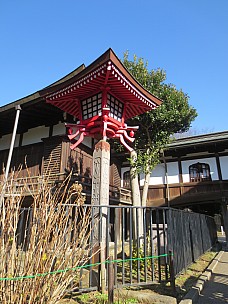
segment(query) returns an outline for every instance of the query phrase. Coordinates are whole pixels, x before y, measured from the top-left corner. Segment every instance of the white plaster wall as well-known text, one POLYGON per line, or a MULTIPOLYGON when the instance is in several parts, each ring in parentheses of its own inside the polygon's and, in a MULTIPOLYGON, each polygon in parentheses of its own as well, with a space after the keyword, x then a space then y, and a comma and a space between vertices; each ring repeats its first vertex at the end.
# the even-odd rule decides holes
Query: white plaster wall
POLYGON ((90 137, 85 137, 82 143, 87 146, 87 147, 92 148, 92 138, 90 137))
MULTIPOLYGON (((0 150, 2 150, 9 149, 10 147, 11 140, 12 136, 12 134, 6 134, 8 135, 4 135, 1 139, 0 137, 0 150)), ((14 147, 18 147, 19 145, 19 140, 20 136, 21 135, 17 134, 15 140, 14 147)))
MULTIPOLYGON (((151 173, 150 178, 149 185, 153 185, 164 184, 165 182, 165 168, 164 164, 158 164, 151 173)), ((144 178, 143 181, 144 183, 144 178)))
POLYGON ((189 182, 190 182, 189 171, 189 166, 193 164, 198 162, 205 163, 209 164, 210 167, 210 171, 212 180, 219 180, 218 175, 216 161, 215 157, 211 157, 213 158, 202 158, 191 160, 183 161, 181 162, 182 166, 182 173, 183 181, 184 183, 189 182))
MULTIPOLYGON (((195 163, 200 162, 209 164, 210 168, 211 176, 212 180, 219 180, 218 175, 216 161, 215 157, 211 158, 202 158, 191 160, 186 161, 182 161, 182 175, 184 183, 190 182, 189 173, 189 166, 195 163)), ((164 164, 158 164, 155 168, 151 173, 149 185, 153 185, 166 184, 165 173, 165 168, 164 164)), ((178 162, 171 162, 167 164, 167 173, 168 183, 171 184, 179 183, 179 175, 178 162)), ((220 158, 223 179, 228 179, 228 155, 220 158)), ((128 171, 130 167, 126 167, 121 169, 121 186, 123 186, 123 176, 124 172, 128 171)), ((144 174, 140 174, 140 186, 143 186, 144 182, 144 174)))
MULTIPOLYGON (((149 185, 157 185, 164 184, 165 182, 165 169, 164 164, 158 164, 151 173, 149 183, 149 185)), ((144 174, 141 173, 140 176, 140 186, 143 186, 144 184, 144 174)))
POLYGON ((171 184, 179 183, 179 173, 178 162, 169 162, 171 163, 167 163, 167 173, 168 183, 171 184))
MULTIPOLYGON (((163 164, 158 164, 151 173, 149 184, 150 185, 155 185, 166 184, 165 169, 165 165, 163 164)), ((178 164, 177 162, 173 162, 171 163, 167 163, 167 175, 168 183, 171 184, 175 183, 179 183, 179 177, 178 164)), ((140 174, 140 185, 143 186, 144 182, 144 175, 142 174, 140 174)))
POLYGON ((29 131, 23 134, 23 137, 22 146, 40 142, 42 141, 42 138, 47 138, 49 135, 49 127, 41 126, 38 127, 27 130, 29 131))
MULTIPOLYGON (((164 184, 166 183, 165 174, 165 168, 164 164, 158 164, 155 168, 151 173, 149 184, 150 185, 157 185, 164 184)), ((179 183, 179 177, 178 164, 177 162, 167 163, 167 169, 168 173, 167 175, 168 179, 168 183, 179 183)), ((121 188, 123 185, 123 175, 126 171, 130 170, 130 167, 125 167, 121 169, 121 188)), ((144 182, 144 174, 141 173, 140 176, 140 186, 143 186, 144 182)))
POLYGON ((220 163, 222 175, 222 179, 224 180, 228 179, 228 156, 223 156, 218 159, 220 159, 220 163))
POLYGON ((60 123, 58 124, 53 126, 53 134, 52 134, 53 136, 62 135, 66 134, 66 128, 64 123, 60 123))

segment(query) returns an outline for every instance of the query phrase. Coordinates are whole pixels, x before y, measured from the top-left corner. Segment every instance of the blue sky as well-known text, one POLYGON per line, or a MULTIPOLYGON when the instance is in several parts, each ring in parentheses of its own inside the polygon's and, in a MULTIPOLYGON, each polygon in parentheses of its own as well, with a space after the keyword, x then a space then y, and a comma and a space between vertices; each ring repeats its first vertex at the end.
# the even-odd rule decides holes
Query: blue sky
POLYGON ((190 96, 190 104, 198 110, 198 117, 192 125, 193 130, 198 133, 223 131, 228 130, 227 121, 228 112, 227 105, 228 41, 228 0, 114 0, 37 0, 0 0, 0 106, 16 100, 32 93, 54 82, 70 72, 83 63, 87 66, 110 47, 114 50, 118 57, 122 59, 124 51, 129 50, 131 56, 136 55, 148 61, 150 69, 163 68, 167 73, 167 82, 174 84, 190 96))

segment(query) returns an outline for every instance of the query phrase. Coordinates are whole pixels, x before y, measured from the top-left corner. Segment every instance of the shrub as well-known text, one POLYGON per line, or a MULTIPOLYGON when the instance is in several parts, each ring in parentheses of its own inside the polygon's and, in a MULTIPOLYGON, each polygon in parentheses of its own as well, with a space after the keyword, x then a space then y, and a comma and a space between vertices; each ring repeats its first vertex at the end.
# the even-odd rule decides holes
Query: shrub
POLYGON ((70 177, 59 186, 53 188, 47 181, 43 181, 39 191, 33 197, 33 204, 28 208, 22 208, 23 194, 28 185, 24 185, 24 188, 18 193, 15 192, 15 186, 12 181, 7 187, 8 195, 3 198, 6 187, 2 189, 2 193, 0 205, 0 297, 1 303, 21 304, 26 303, 55 303, 65 295, 70 285, 72 287, 78 284, 79 279, 78 268, 87 262, 92 251, 89 240, 90 233, 90 212, 88 208, 82 207, 84 200, 81 194, 82 189, 80 185, 75 184, 70 187, 70 177))

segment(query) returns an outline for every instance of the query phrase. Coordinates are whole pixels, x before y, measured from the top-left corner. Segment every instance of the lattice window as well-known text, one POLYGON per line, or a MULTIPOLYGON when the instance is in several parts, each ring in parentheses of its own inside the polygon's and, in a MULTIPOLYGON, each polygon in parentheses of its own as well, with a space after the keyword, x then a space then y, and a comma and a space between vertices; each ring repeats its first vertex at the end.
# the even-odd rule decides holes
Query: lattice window
POLYGON ((85 120, 101 114, 102 102, 102 94, 100 93, 81 101, 82 111, 82 116, 83 120, 85 120))
POLYGON ((112 95, 108 94, 107 97, 107 105, 110 109, 110 113, 109 116, 119 121, 121 121, 123 113, 123 103, 118 100, 114 97, 112 95))
POLYGON ((43 170, 43 174, 50 177, 48 177, 49 180, 56 179, 56 175, 60 173, 61 165, 61 160, 62 142, 62 138, 60 137, 53 137, 44 140, 44 151, 43 170))
POLYGON ((206 181, 210 181, 211 179, 210 168, 209 164, 203 163, 197 162, 199 163, 192 164, 189 168, 190 181, 193 182, 206 181))

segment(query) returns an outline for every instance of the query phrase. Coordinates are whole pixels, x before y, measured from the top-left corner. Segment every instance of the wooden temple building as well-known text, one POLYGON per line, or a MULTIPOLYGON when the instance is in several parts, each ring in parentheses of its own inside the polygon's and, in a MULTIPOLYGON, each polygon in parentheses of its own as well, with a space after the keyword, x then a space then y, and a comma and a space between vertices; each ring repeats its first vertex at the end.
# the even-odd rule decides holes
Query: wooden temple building
MULTIPOLYGON (((83 185, 83 190, 86 195, 86 202, 90 203, 92 164, 92 156, 94 144, 100 139, 96 125, 88 135, 83 128, 75 141, 77 144, 70 142, 65 124, 77 124, 83 120, 92 123, 93 116, 101 116, 104 99, 110 109, 111 120, 119 121, 119 133, 112 129, 110 124, 106 131, 109 136, 117 135, 122 143, 129 147, 125 140, 131 140, 124 120, 159 106, 162 102, 143 88, 129 73, 111 49, 110 49, 87 67, 83 65, 53 84, 35 93, 4 106, 0 107, 0 181, 4 184, 7 163, 12 135, 15 123, 16 111, 19 115, 12 157, 10 164, 9 173, 13 178, 14 192, 18 193, 26 182, 25 201, 29 203, 32 199, 32 195, 38 191, 42 178, 53 184, 62 181, 69 172, 73 173, 72 178, 83 185), (75 149, 70 149, 71 145, 75 145, 75 149), (83 141, 79 140, 83 134, 83 141)), ((110 172, 110 203, 125 204, 131 203, 131 191, 121 186, 121 160, 114 153, 111 157, 110 172)))
MULTIPOLYGON (((43 89, 19 100, 0 107, 0 183, 4 182, 7 162, 12 134, 15 122, 16 108, 20 106, 20 113, 9 171, 9 176, 13 175, 15 193, 19 192, 24 183, 26 183, 25 202, 29 204, 32 200, 32 195, 39 190, 42 178, 54 184, 62 181, 69 172, 73 173, 72 178, 83 185, 83 191, 86 196, 86 202, 90 204, 91 194, 92 154, 94 145, 98 139, 95 130, 92 136, 85 136, 75 149, 69 149, 73 142, 70 142, 65 124, 76 124, 82 119, 90 119, 101 112, 103 96, 107 97, 112 113, 112 117, 122 122, 122 116, 126 120, 131 117, 160 105, 161 101, 147 91, 131 76, 111 49, 110 49, 87 67, 82 65, 63 78, 43 89)), ((226 207, 228 199, 228 132, 218 133, 181 138, 172 142, 169 146, 159 164, 151 173, 147 206, 169 206, 177 208, 189 208, 194 211, 205 212, 211 215, 221 213, 221 209, 226 207)), ((110 204, 132 204, 129 180, 129 164, 126 160, 130 153, 126 150, 124 156, 112 151, 109 174, 110 178, 110 204)), ((143 187, 144 177, 140 175, 140 183, 143 187)))

